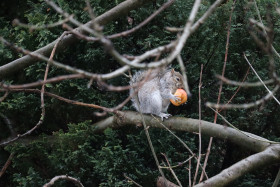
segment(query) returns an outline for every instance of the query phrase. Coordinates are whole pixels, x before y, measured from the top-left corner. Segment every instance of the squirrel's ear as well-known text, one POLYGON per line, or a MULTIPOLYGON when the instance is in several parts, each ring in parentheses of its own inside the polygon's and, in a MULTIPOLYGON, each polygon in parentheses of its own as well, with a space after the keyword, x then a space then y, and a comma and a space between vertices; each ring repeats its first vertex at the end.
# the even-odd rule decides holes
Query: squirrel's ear
POLYGON ((171 69, 171 74, 174 74, 175 72, 174 68, 171 69))

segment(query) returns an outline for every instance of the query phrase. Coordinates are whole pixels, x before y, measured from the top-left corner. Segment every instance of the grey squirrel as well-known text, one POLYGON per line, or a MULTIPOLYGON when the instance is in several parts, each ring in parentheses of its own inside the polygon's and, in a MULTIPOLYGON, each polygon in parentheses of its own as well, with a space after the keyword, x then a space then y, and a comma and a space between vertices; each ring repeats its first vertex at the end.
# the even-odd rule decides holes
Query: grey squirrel
POLYGON ((167 118, 172 115, 166 113, 170 103, 170 98, 176 101, 180 101, 179 97, 173 95, 177 89, 183 87, 183 79, 181 74, 173 69, 169 69, 163 68, 165 69, 155 69, 148 73, 148 71, 139 71, 134 74, 131 79, 130 85, 134 85, 139 83, 144 80, 147 75, 151 78, 146 81, 139 87, 130 87, 130 96, 138 89, 138 93, 131 98, 133 105, 137 111, 144 113, 148 113, 153 114, 158 116, 162 119, 167 118))

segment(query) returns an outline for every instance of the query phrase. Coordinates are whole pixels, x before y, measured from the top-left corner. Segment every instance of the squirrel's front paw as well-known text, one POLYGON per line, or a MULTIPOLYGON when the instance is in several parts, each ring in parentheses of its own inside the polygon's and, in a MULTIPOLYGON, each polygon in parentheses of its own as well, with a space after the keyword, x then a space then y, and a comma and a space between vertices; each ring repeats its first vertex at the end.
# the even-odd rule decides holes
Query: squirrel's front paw
POLYGON ((158 116, 162 118, 161 119, 163 122, 164 118, 167 119, 168 119, 169 116, 170 118, 171 114, 160 113, 158 116))
POLYGON ((173 95, 172 100, 174 100, 176 102, 181 102, 181 97, 176 95, 173 95))

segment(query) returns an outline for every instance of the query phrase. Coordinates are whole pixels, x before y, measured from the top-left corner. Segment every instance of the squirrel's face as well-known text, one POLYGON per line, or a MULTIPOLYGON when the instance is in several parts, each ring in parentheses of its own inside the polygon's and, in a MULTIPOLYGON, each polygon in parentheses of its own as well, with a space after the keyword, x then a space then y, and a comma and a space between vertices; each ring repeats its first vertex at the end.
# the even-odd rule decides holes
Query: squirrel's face
POLYGON ((175 72, 174 80, 176 89, 183 88, 183 78, 181 74, 177 72, 175 72))

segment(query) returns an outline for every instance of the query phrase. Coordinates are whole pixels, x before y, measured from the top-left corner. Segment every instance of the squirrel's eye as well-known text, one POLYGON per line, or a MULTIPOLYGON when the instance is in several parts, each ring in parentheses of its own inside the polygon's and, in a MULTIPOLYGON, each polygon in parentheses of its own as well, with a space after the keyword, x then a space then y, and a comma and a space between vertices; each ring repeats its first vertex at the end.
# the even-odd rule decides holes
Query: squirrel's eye
POLYGON ((178 77, 175 78, 177 79, 175 80, 180 81, 180 78, 178 77))

